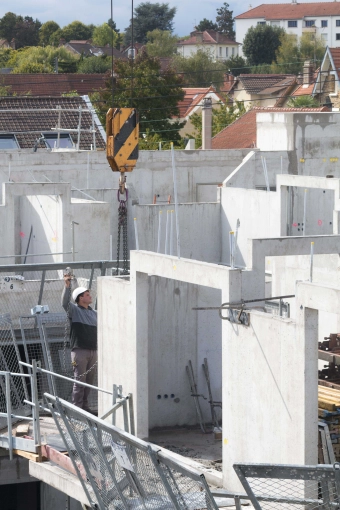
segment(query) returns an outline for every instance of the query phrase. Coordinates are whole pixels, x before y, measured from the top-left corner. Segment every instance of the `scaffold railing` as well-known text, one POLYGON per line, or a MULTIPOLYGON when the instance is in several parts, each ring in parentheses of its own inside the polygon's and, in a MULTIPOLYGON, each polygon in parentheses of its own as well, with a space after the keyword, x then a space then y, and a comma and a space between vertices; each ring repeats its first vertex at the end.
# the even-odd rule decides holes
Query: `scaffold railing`
POLYGON ((169 458, 154 445, 141 440, 106 422, 93 416, 65 401, 51 395, 45 394, 46 400, 66 446, 75 470, 92 507, 102 510, 122 510, 133 509, 168 510, 172 508, 179 510, 191 510, 200 509, 217 510, 217 505, 203 475, 194 469, 177 463, 169 458))

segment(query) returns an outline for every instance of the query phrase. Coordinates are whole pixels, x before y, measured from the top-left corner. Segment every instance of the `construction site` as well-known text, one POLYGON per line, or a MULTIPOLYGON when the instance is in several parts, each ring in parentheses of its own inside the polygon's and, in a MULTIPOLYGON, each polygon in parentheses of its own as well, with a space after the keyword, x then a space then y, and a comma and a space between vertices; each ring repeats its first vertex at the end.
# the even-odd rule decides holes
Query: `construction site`
MULTIPOLYGON (((211 150, 211 104, 203 105, 203 147, 199 149, 144 151, 138 152, 138 118, 134 108, 109 109, 105 133, 87 97, 76 103, 68 97, 64 105, 46 104, 46 127, 34 133, 31 149, 20 130, 1 138, 0 175, 2 190, 0 213, 0 510, 208 509, 252 507, 258 510, 285 508, 335 509, 340 507, 340 113, 308 110, 256 113, 256 149, 211 150), (98 322, 98 362, 80 378, 74 378, 70 338, 70 302, 62 306, 61 296, 67 280, 71 293, 78 288, 90 291, 98 322), (87 409, 72 404, 74 385, 90 390, 87 409), (81 378, 92 370, 93 385, 81 378)), ((19 122, 32 114, 28 104, 15 115, 19 122)), ((10 112, 0 109, 0 122, 10 112)))

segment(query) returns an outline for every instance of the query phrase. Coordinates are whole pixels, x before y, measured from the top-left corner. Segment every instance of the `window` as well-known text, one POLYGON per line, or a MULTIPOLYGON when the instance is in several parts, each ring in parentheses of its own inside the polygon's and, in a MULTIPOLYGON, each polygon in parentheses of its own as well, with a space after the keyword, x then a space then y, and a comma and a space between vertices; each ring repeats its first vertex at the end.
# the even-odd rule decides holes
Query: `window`
POLYGON ((321 20, 321 27, 323 28, 327 28, 328 26, 328 21, 326 20, 321 20))
POLYGON ((222 57, 222 47, 219 47, 219 56, 222 57))
POLYGON ((336 20, 336 26, 339 27, 340 25, 340 20, 336 20))
POLYGON ((289 20, 288 23, 288 28, 297 28, 297 20, 289 20))
POLYGON ((305 27, 314 27, 315 25, 315 20, 306 20, 305 23, 305 27))
POLYGON ((226 47, 226 57, 228 57, 228 49, 230 48, 226 47))
POLYGON ((17 140, 15 135, 13 134, 2 134, 4 135, 0 135, 0 150, 13 149, 19 149, 20 147, 17 140))
POLYGON ((259 21, 258 20, 257 25, 264 25, 267 23, 264 21, 259 21))
POLYGON ((235 49, 236 48, 232 47, 232 56, 236 55, 235 54, 235 49))
POLYGON ((337 33, 336 36, 336 40, 340 40, 340 33, 337 33))
MULTIPOLYGON (((57 146, 58 133, 43 133, 43 135, 45 139, 45 143, 46 147, 52 149, 57 146)), ((69 134, 67 133, 62 133, 60 134, 59 147, 62 148, 74 148, 74 145, 72 140, 69 134)))

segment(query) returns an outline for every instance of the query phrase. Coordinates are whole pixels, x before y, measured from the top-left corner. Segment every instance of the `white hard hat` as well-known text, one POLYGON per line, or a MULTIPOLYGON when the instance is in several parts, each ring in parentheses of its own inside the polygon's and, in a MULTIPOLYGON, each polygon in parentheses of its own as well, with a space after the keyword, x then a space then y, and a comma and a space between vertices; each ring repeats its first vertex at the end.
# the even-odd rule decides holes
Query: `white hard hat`
POLYGON ((73 300, 76 301, 77 297, 81 294, 87 291, 88 291, 88 289, 84 287, 79 287, 75 289, 72 294, 73 300))

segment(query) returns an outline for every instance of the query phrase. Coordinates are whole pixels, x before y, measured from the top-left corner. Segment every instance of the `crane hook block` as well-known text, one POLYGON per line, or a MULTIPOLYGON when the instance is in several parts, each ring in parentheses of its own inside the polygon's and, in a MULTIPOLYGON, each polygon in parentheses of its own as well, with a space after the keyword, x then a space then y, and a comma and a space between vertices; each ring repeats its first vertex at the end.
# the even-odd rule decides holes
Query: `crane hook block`
POLYGON ((133 108, 110 108, 106 115, 107 153, 107 159, 111 167, 112 171, 123 172, 131 172, 135 167, 138 157, 139 120, 137 110, 133 108))

